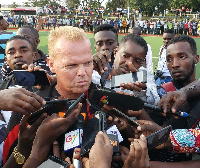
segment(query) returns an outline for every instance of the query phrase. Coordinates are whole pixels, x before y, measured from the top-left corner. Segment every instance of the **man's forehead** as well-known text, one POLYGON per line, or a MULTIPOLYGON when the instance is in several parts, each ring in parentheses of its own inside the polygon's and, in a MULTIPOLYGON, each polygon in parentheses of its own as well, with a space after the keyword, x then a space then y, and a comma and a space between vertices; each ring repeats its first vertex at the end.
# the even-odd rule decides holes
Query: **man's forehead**
POLYGON ((112 31, 106 30, 105 31, 101 31, 97 32, 94 36, 95 41, 107 40, 111 39, 114 40, 118 40, 116 38, 116 34, 112 31))
POLYGON ((168 46, 166 52, 169 53, 173 51, 173 52, 178 53, 181 51, 182 52, 192 52, 191 48, 188 42, 176 42, 178 43, 173 43, 169 45, 168 46))
POLYGON ((163 39, 166 38, 173 38, 174 36, 174 34, 172 33, 164 33, 163 35, 163 39))
POLYGON ((17 32, 17 35, 26 34, 29 36, 33 36, 33 35, 32 31, 28 28, 19 28, 17 32))
POLYGON ((7 50, 9 46, 10 49, 11 47, 14 48, 22 46, 26 46, 27 48, 31 48, 31 44, 29 44, 29 42, 25 40, 21 39, 15 39, 13 40, 12 40, 8 42, 7 42, 6 46, 7 50))

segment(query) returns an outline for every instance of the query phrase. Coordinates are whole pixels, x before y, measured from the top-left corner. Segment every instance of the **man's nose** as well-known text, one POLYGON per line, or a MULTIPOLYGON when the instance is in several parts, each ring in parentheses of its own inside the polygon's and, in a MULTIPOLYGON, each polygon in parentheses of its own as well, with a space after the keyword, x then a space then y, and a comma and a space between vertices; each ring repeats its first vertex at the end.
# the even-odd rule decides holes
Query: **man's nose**
POLYGON ((86 73, 86 69, 83 65, 79 65, 78 70, 77 72, 78 76, 84 76, 86 73))
POLYGON ((180 60, 178 59, 173 59, 172 66, 172 67, 176 67, 180 66, 180 60))
POLYGON ((104 43, 102 47, 102 49, 103 51, 108 50, 109 50, 109 47, 107 43, 104 43))
POLYGON ((22 57, 22 53, 20 51, 16 51, 15 56, 15 58, 20 57, 22 57))

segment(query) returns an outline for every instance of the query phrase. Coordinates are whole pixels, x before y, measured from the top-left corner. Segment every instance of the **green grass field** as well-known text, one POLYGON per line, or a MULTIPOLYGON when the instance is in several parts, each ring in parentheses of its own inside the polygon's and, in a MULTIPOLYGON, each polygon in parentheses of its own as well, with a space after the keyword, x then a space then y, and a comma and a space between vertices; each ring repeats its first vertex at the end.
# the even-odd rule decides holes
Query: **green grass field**
MULTIPOLYGON (((153 60, 154 70, 156 69, 158 60, 158 55, 161 45, 163 44, 162 40, 162 36, 156 37, 158 36, 143 36, 143 37, 149 45, 150 44, 152 51, 153 60)), ((48 31, 41 31, 39 32, 40 36, 40 40, 39 49, 43 51, 44 53, 48 54, 48 49, 47 44, 48 42, 47 37, 49 33, 48 31)), ((94 44, 93 34, 91 33, 89 33, 87 34, 90 39, 92 47, 92 50, 93 54, 95 53, 94 44)), ((196 78, 200 78, 200 63, 198 63, 196 67, 196 78)), ((197 51, 200 56, 200 38, 195 38, 195 42, 196 40, 198 50, 197 51)), ((123 35, 119 35, 119 42, 122 39, 123 35)))

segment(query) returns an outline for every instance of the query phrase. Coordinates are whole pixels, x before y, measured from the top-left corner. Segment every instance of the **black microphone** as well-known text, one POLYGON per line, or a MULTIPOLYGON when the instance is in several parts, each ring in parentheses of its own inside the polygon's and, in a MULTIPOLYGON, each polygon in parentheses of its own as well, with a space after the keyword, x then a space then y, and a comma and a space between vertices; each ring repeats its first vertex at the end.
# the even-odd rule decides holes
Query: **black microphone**
POLYGON ((115 91, 106 89, 93 89, 91 92, 90 97, 89 95, 89 100, 94 104, 100 105, 101 107, 105 104, 109 105, 110 106, 121 107, 123 108, 137 111, 142 109, 143 107, 143 102, 140 98, 133 96, 116 93, 115 91))
MULTIPOLYGON (((163 113, 163 109, 160 107, 155 105, 147 104, 149 103, 144 103, 144 107, 142 108, 152 110, 154 111, 163 113)), ((178 111, 174 113, 169 109, 167 109, 167 113, 172 114, 178 116, 184 117, 188 117, 188 113, 180 111, 178 111)))

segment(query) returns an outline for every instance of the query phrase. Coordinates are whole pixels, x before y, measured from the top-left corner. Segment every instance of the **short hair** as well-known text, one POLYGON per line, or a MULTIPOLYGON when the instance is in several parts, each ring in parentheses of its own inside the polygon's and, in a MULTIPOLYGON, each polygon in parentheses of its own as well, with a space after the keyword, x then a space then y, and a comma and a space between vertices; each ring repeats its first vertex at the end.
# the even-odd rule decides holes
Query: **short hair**
POLYGON ((25 25, 20 28, 29 28, 36 38, 39 38, 39 34, 37 30, 33 27, 28 25, 25 25))
POLYGON ((180 35, 175 37, 169 41, 167 46, 172 45, 170 44, 174 44, 180 42, 188 42, 192 51, 192 52, 194 55, 197 54, 197 49, 195 40, 191 37, 186 35, 180 35))
POLYGON ((116 34, 116 38, 118 39, 118 35, 117 31, 112 25, 108 24, 102 24, 98 26, 97 26, 94 31, 94 36, 97 32, 104 31, 111 31, 116 34))
POLYGON ((145 49, 145 53, 147 54, 148 48, 146 41, 140 36, 135 34, 130 34, 132 33, 125 35, 121 40, 121 42, 119 44, 119 48, 125 43, 128 41, 130 41, 136 44, 137 44, 145 49))
POLYGON ((173 29, 167 29, 163 32, 166 33, 174 34, 174 33, 173 29))
POLYGON ((49 35, 48 38, 48 47, 49 55, 51 58, 55 58, 56 56, 57 51, 54 48, 56 43, 59 38, 64 37, 65 37, 66 40, 69 40, 74 42, 78 40, 88 40, 90 42, 89 38, 88 37, 84 31, 84 30, 77 27, 67 26, 62 26, 54 30, 51 30, 49 35))
POLYGON ((131 29, 131 33, 134 34, 140 35, 140 28, 138 27, 134 27, 131 29))
POLYGON ((33 46, 30 40, 24 37, 19 35, 16 35, 12 37, 7 41, 6 45, 7 47, 7 44, 11 41, 20 39, 18 40, 24 40, 28 42, 31 46, 32 51, 33 50, 33 46))

